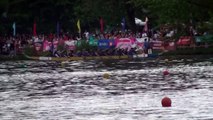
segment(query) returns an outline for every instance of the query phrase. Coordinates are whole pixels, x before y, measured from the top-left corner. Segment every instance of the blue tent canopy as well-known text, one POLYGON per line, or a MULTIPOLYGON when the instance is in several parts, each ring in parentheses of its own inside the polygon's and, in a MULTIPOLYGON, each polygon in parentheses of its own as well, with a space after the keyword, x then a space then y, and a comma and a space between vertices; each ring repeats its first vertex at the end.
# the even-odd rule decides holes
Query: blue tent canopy
POLYGON ((101 49, 106 49, 115 47, 115 40, 103 39, 99 40, 98 41, 98 48, 101 49))

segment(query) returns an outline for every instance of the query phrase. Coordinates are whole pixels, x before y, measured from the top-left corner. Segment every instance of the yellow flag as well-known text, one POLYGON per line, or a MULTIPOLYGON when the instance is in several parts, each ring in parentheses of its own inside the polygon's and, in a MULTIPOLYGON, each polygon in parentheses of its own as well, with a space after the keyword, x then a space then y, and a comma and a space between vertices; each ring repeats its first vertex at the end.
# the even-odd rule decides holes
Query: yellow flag
POLYGON ((78 32, 81 33, 80 20, 77 21, 78 32))

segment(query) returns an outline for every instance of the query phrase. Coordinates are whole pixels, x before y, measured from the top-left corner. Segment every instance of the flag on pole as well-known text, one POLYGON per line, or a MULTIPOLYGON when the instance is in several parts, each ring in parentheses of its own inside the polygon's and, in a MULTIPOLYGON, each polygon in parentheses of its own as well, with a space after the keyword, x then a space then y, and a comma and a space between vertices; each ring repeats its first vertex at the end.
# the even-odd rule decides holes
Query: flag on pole
POLYGON ((37 35, 36 28, 36 22, 34 22, 33 27, 33 36, 36 36, 37 35))
POLYGON ((125 32, 126 22, 124 16, 121 23, 122 27, 122 31, 125 32))
POLYGON ((78 19, 77 24, 78 32, 81 33, 81 32, 80 19, 79 21, 78 19))
POLYGON ((13 35, 15 38, 16 34, 16 23, 14 22, 12 26, 13 30, 13 35))
POLYGON ((101 33, 104 33, 104 22, 102 17, 100 17, 100 29, 101 33))
POLYGON ((57 37, 59 37, 60 31, 60 25, 58 21, 57 24, 56 29, 57 37))
POLYGON ((148 32, 148 18, 146 16, 144 28, 143 30, 144 32, 148 32))
POLYGON ((146 17, 145 20, 145 22, 148 22, 148 17, 146 17))

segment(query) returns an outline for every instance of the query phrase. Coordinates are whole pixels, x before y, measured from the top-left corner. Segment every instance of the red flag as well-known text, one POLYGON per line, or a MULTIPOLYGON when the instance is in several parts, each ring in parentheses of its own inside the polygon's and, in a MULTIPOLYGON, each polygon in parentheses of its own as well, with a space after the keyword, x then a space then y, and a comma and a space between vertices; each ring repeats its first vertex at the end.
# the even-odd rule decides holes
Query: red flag
POLYGON ((34 22, 33 27, 33 36, 36 36, 37 35, 36 28, 36 22, 34 22))
POLYGON ((100 30, 102 34, 104 31, 104 24, 102 16, 100 19, 100 30))

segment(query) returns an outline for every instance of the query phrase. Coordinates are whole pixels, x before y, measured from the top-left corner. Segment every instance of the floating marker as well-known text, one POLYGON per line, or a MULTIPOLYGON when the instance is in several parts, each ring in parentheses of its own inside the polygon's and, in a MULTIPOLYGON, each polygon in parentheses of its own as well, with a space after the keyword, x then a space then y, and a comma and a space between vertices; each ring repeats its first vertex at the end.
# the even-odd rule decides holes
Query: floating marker
POLYGON ((104 73, 106 74, 103 74, 103 78, 108 79, 109 79, 110 75, 108 73, 104 73))
POLYGON ((164 107, 171 107, 172 102, 170 98, 166 97, 164 97, 161 102, 163 108, 164 107))
POLYGON ((164 76, 169 75, 169 73, 166 69, 164 72, 163 70, 163 74, 164 76))

